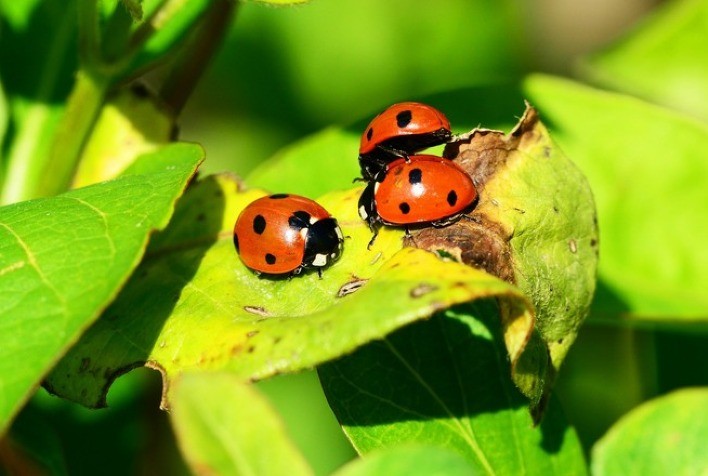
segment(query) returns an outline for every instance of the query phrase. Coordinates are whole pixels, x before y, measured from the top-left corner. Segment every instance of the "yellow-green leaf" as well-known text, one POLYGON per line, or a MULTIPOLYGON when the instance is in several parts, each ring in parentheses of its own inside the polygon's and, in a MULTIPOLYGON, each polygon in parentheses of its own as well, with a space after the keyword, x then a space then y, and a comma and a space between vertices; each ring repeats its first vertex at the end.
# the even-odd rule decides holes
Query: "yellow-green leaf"
POLYGON ((73 187, 79 187, 114 178, 134 161, 139 155, 152 151, 169 142, 174 130, 174 119, 149 96, 147 92, 137 89, 121 91, 104 106, 95 124, 91 135, 83 150, 81 159, 73 181, 73 187))
POLYGON ((227 369, 245 380, 261 379, 280 373, 309 368, 347 353, 398 328, 452 305, 482 298, 497 297, 518 311, 510 322, 529 333, 534 323, 529 304, 515 287, 484 272, 459 264, 440 260, 432 254, 418 249, 401 249, 402 230, 383 230, 372 250, 366 250, 371 232, 358 216, 356 204, 361 187, 320 197, 319 202, 338 218, 346 238, 343 256, 319 278, 315 272, 289 279, 260 278, 242 265, 232 245, 232 226, 240 210, 264 192, 257 190, 240 190, 238 180, 228 176, 210 176, 192 186, 179 205, 171 225, 152 241, 146 258, 118 298, 57 367, 48 380, 53 392, 92 407, 104 405, 105 392, 114 377, 142 363, 164 372, 165 384, 184 371, 227 369))
POLYGON ((253 386, 244 383, 235 376, 224 373, 186 374, 175 381, 171 418, 180 448, 193 472, 197 474, 250 475, 286 474, 294 476, 306 476, 314 474, 289 438, 281 420, 266 400, 253 386))

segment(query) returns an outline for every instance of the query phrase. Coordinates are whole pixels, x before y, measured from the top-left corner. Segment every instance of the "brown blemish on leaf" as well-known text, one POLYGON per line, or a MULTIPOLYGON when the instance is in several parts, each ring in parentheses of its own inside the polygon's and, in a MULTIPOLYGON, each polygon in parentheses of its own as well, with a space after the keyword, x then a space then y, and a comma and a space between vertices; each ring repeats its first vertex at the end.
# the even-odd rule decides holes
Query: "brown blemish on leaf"
MULTIPOLYGON (((511 249, 509 243, 511 232, 503 230, 500 225, 475 209, 467 215, 468 220, 461 220, 449 226, 441 228, 429 227, 413 231, 410 237, 404 238, 404 245, 428 250, 438 254, 446 254, 461 262, 476 268, 482 269, 508 282, 515 283, 511 249)), ((457 140, 447 145, 443 155, 459 164, 472 178, 479 191, 478 206, 486 200, 498 207, 499 201, 494 197, 485 196, 484 190, 486 183, 507 164, 510 154, 518 149, 526 141, 533 140, 537 133, 533 128, 539 120, 534 108, 528 108, 518 125, 508 135, 500 131, 485 129, 476 129, 468 133, 457 136, 457 140)), ((518 213, 525 214, 525 209, 514 208, 518 213)))
POLYGON ((410 291, 410 296, 415 299, 419 298, 434 291, 438 289, 438 287, 434 285, 427 283, 421 283, 416 286, 410 291))
POLYGON ((570 251, 574 254, 577 253, 577 243, 574 239, 570 239, 568 243, 570 251))
POLYGON ((500 226, 480 215, 474 220, 461 220, 456 223, 444 228, 427 228, 413 232, 411 238, 404 238, 404 245, 428 250, 438 254, 442 251, 452 257, 457 261, 485 271, 510 283, 514 283, 514 273, 512 265, 511 250, 508 243, 509 238, 503 231, 500 226))
POLYGON ((430 303, 431 311, 431 313, 429 317, 433 315, 434 313, 448 309, 449 307, 446 303, 438 301, 434 301, 430 303))
POLYGON ((246 337, 250 339, 258 334, 259 334, 259 330, 252 330, 248 332, 247 331, 246 337))
POLYGON ((169 390, 169 379, 166 370, 156 361, 148 361, 144 363, 144 367, 156 370, 160 373, 162 381, 162 389, 160 405, 160 409, 167 411, 169 410, 168 392, 169 390))
POLYGON ((357 291, 367 283, 368 279, 361 279, 354 277, 354 279, 348 282, 341 286, 337 294, 337 298, 341 298, 357 291))
POLYGON ((84 373, 89 368, 91 360, 87 357, 81 359, 81 361, 79 369, 79 373, 84 373))
POLYGON ((260 316, 265 317, 271 316, 270 315, 270 313, 264 308, 260 306, 244 306, 243 308, 246 312, 260 316))
POLYGON ((370 265, 374 265, 377 261, 379 261, 383 255, 381 252, 378 252, 374 257, 370 263, 370 265))

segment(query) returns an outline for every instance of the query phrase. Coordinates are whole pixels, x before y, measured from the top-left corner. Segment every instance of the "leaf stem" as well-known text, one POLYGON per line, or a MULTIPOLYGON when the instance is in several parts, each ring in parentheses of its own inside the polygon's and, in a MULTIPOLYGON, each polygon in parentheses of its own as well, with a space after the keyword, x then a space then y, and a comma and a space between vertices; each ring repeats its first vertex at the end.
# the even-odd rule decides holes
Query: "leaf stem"
POLYGON ((62 192, 69 188, 71 179, 80 159, 83 147, 90 133, 104 101, 105 94, 110 84, 109 78, 93 74, 82 69, 78 72, 74 87, 68 99, 67 106, 53 136, 52 143, 37 186, 36 196, 51 196, 62 192))
POLYGON ((179 114, 218 49, 222 45, 235 11, 236 3, 232 0, 216 0, 208 10, 206 15, 199 23, 192 37, 185 46, 171 68, 171 72, 165 80, 159 94, 162 99, 175 115, 179 114))
POLYGON ((97 4, 97 0, 80 0, 78 4, 78 45, 81 64, 90 69, 98 67, 101 61, 100 47, 101 39, 97 4))
POLYGON ((46 133, 52 130, 57 113, 50 99, 55 90, 63 61, 72 45, 76 11, 72 4, 57 21, 58 28, 52 39, 52 44, 42 69, 39 83, 22 122, 15 131, 7 158, 6 170, 0 203, 7 204, 35 197, 35 190, 42 166, 46 160, 46 133))

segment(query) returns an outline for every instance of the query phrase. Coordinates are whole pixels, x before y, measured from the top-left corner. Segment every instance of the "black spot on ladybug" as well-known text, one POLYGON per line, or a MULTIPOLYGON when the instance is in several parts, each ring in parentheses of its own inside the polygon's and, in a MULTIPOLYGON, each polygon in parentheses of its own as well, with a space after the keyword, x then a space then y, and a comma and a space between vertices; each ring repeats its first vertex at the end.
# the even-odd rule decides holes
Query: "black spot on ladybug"
POLYGON ((238 237, 236 233, 234 233, 233 237, 233 241, 236 251, 240 250, 239 249, 239 244, 238 237))
POLYGON ((255 233, 261 235, 264 231, 266 227, 266 222, 265 218, 261 215, 259 214, 254 218, 253 223, 253 229, 255 233))
POLYGON ((415 168, 409 172, 409 183, 413 185, 421 183, 422 179, 422 173, 421 169, 417 168, 415 168))
POLYGON ((404 110, 396 115, 397 126, 401 128, 404 128, 408 126, 411 121, 412 117, 412 112, 409 110, 404 110))
POLYGON ((447 197, 447 201, 450 206, 454 206, 457 202, 458 198, 456 193, 453 189, 448 193, 447 197))
POLYGON ((373 135, 373 128, 369 128, 366 134, 366 139, 370 141, 372 139, 373 135))
POLYGON ((295 211, 289 218, 288 222, 290 227, 296 228, 298 230, 306 227, 310 225, 310 221, 311 215, 304 211, 295 211))
POLYGON ((308 223, 309 223, 311 216, 310 214, 304 211, 297 211, 293 214, 302 220, 308 223))
POLYGON ((408 214, 410 211, 410 205, 405 202, 403 202, 399 204, 399 208, 403 214, 408 214))
POLYGON ((265 260, 267 264, 272 265, 273 265, 276 263, 276 259, 275 255, 271 254, 272 253, 267 253, 265 256, 265 260))
POLYGON ((288 197, 290 195, 281 193, 282 194, 274 194, 269 196, 270 199, 284 199, 288 197))

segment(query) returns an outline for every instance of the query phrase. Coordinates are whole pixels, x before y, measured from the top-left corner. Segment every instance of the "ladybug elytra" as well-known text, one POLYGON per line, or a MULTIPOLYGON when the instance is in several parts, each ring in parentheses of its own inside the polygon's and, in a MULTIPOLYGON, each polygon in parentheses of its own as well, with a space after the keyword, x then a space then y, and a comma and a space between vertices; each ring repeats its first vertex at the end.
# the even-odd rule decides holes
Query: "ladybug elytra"
POLYGON ((363 178, 367 180, 378 180, 385 169, 387 164, 399 158, 405 158, 414 153, 430 147, 448 142, 452 137, 449 121, 443 113, 431 106, 416 102, 403 102, 392 105, 373 119, 362 134, 359 151, 359 162, 363 178))
POLYGON ((359 199, 359 215, 367 222, 374 233, 369 245, 373 243, 378 232, 378 225, 406 226, 427 223, 437 226, 445 226, 456 221, 477 200, 477 190, 470 176, 454 162, 440 157, 429 155, 412 155, 405 159, 397 159, 386 166, 382 181, 370 181, 359 199))
POLYGON ((301 196, 289 194, 276 194, 257 199, 249 204, 240 214, 235 224, 233 238, 236 249, 243 263, 249 268, 259 273, 274 275, 290 274, 297 275, 305 269, 315 268, 321 276, 321 269, 339 257, 342 251, 343 235, 335 219, 321 206, 312 200, 301 196))

